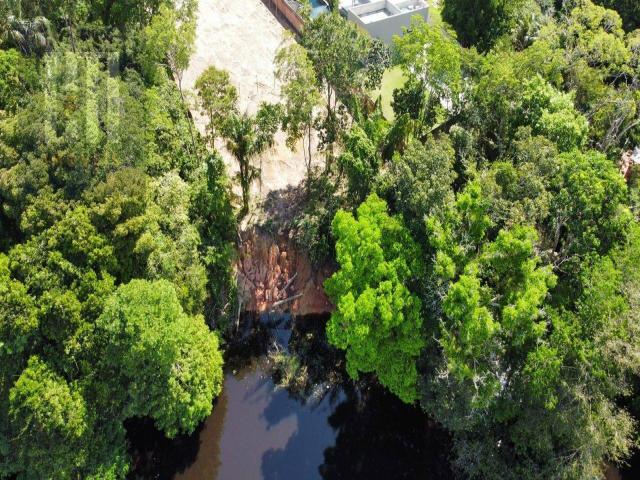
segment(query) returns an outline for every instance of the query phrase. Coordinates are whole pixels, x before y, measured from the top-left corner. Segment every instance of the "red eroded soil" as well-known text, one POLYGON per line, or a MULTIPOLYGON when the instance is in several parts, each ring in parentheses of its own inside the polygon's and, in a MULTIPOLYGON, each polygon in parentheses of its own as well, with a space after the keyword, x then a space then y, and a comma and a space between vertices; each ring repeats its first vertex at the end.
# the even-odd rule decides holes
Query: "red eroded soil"
POLYGON ((237 270, 239 291, 242 299, 242 309, 247 311, 262 312, 271 310, 288 311, 295 315, 304 315, 330 313, 333 309, 333 305, 325 294, 322 284, 333 272, 326 268, 314 269, 306 254, 297 251, 291 240, 285 235, 272 236, 254 231, 242 233, 237 270))

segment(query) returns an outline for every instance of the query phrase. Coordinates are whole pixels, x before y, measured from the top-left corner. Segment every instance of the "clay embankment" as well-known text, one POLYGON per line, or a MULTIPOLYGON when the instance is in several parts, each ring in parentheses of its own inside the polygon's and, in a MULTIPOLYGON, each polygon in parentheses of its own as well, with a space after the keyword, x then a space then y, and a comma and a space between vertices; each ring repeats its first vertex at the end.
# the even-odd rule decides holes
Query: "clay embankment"
POLYGON ((297 251, 292 241, 285 235, 273 236, 253 230, 242 234, 237 270, 238 274, 238 284, 243 310, 256 312, 279 311, 289 311, 295 315, 321 314, 330 312, 334 308, 323 290, 323 282, 332 272, 326 268, 314 270, 306 254, 297 251))

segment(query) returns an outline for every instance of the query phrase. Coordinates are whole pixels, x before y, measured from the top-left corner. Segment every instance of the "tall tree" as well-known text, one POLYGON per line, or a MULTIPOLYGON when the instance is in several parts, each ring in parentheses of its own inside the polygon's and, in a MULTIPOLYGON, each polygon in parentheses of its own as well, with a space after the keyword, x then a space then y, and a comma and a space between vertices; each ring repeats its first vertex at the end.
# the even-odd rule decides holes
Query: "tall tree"
POLYGON ((439 101, 457 102, 462 86, 462 53, 454 33, 440 26, 431 25, 418 16, 412 18, 411 23, 402 36, 395 36, 394 43, 398 57, 397 61, 405 73, 423 86, 439 101))
POLYGON ((345 96, 362 91, 366 80, 364 67, 370 44, 369 38, 352 23, 343 18, 337 12, 320 16, 308 24, 303 33, 302 44, 307 50, 310 59, 314 67, 318 81, 326 93, 326 103, 328 108, 335 109, 339 96, 345 96))
POLYGON ((183 312, 173 286, 167 281, 150 282, 142 280, 134 280, 118 288, 106 304, 103 312, 96 322, 96 340, 103 349, 99 369, 102 375, 107 375, 116 390, 123 389, 120 396, 105 392, 108 397, 101 400, 108 402, 116 400, 124 401, 122 413, 123 418, 138 416, 150 416, 161 430, 170 438, 181 432, 191 432, 211 411, 213 398, 220 394, 222 383, 222 357, 218 349, 217 335, 208 330, 201 316, 192 317, 183 312))
POLYGON ((420 276, 420 251, 400 219, 388 216, 386 203, 373 194, 358 208, 357 219, 350 213, 340 211, 336 214, 332 226, 336 241, 337 258, 341 268, 325 284, 325 289, 337 307, 327 326, 328 339, 334 345, 346 351, 347 371, 352 378, 358 378, 361 373, 374 373, 382 384, 404 401, 410 404, 417 399, 417 373, 416 362, 425 342, 421 335, 422 322, 420 301, 407 287, 420 276))
POLYGON ((618 347, 635 353, 640 346, 637 326, 628 323, 636 299, 625 285, 638 269, 625 267, 626 257, 637 249, 637 238, 632 237, 609 257, 604 257, 583 272, 581 290, 577 297, 563 298, 563 289, 555 289, 556 277, 536 253, 537 235, 533 228, 520 226, 500 231, 493 241, 488 236, 491 224, 485 202, 477 184, 471 183, 458 197, 455 207, 444 219, 429 218, 428 222, 430 247, 434 249, 434 263, 426 299, 431 305, 429 326, 436 330, 433 343, 424 352, 430 352, 424 363, 423 407, 454 433, 454 465, 468 478, 496 479, 595 478, 601 476, 603 460, 620 461, 629 456, 634 423, 625 411, 616 406, 614 399, 628 388, 629 377, 639 369, 635 359, 628 362, 625 354, 614 360, 618 347), (564 309, 555 309, 553 303, 565 302, 564 309), (433 360, 441 354, 441 364, 433 360))
POLYGON ((289 45, 281 48, 276 55, 276 76, 282 83, 282 94, 284 98, 284 110, 283 123, 287 136, 287 144, 290 148, 294 148, 299 139, 303 139, 303 149, 307 166, 307 176, 309 181, 311 175, 312 155, 312 136, 316 115, 316 111, 321 104, 321 94, 318 88, 317 79, 313 66, 305 49, 297 43, 291 41, 289 45), (305 150, 305 139, 307 144, 305 150))
POLYGON ((12 439, 10 443, 10 458, 14 463, 13 468, 27 478, 49 478, 62 479, 72 477, 87 461, 87 449, 84 444, 88 439, 87 435, 90 428, 85 401, 77 387, 69 385, 38 357, 32 357, 27 366, 11 389, 9 396, 9 418, 12 428, 12 439))
POLYGON ((640 27, 640 4, 634 0, 595 0, 595 3, 617 11, 623 19, 625 28, 628 31, 632 31, 640 27))
POLYGON ((425 232, 425 216, 440 215, 453 200, 453 192, 452 185, 456 177, 454 168, 455 153, 448 137, 442 137, 437 139, 429 138, 425 144, 413 140, 403 154, 394 156, 380 182, 380 189, 396 211, 402 214, 405 221, 415 238, 419 239, 423 237, 425 232))
POLYGON ((261 169, 253 164, 253 160, 274 144, 274 136, 279 127, 281 114, 278 106, 266 104, 262 104, 254 117, 246 112, 242 114, 232 113, 225 122, 222 133, 227 142, 227 148, 237 160, 239 165, 238 179, 240 183, 242 192, 242 205, 240 216, 245 216, 249 209, 251 184, 261 176, 261 169))
POLYGON ((515 27, 519 10, 529 0, 445 0, 442 11, 443 19, 454 27, 463 46, 467 47, 475 46, 482 51, 488 51, 500 36, 510 32, 515 27))
POLYGON ((17 17, 13 15, 9 15, 7 24, 8 37, 14 45, 20 49, 25 54, 42 56, 51 49, 53 41, 52 32, 50 26, 50 22, 45 16, 38 16, 31 19, 17 17))
POLYGON ((365 95, 372 86, 368 76, 367 60, 371 47, 371 39, 351 22, 341 17, 336 11, 330 14, 322 15, 306 24, 301 41, 313 65, 320 90, 325 92, 326 116, 318 123, 321 145, 327 147, 329 158, 333 158, 333 146, 339 137, 344 115, 339 106, 339 100, 345 101, 365 95))
POLYGON ((208 136, 211 147, 215 149, 215 138, 220 134, 226 117, 231 113, 236 112, 237 108, 238 95, 237 90, 230 80, 228 72, 210 66, 200 75, 196 81, 195 86, 199 100, 200 109, 202 114, 208 118, 208 136))
MULTIPOLYGON (((186 112, 187 108, 182 85, 183 74, 189 64, 190 58, 195 48, 194 44, 196 31, 196 11, 192 0, 185 0, 177 8, 172 5, 160 5, 158 11, 141 33, 141 51, 138 56, 144 72, 150 82, 158 82, 158 76, 162 74, 162 67, 167 68, 177 82, 184 109, 186 112)), ((188 123, 192 141, 193 153, 197 154, 197 148, 191 122, 188 123)))

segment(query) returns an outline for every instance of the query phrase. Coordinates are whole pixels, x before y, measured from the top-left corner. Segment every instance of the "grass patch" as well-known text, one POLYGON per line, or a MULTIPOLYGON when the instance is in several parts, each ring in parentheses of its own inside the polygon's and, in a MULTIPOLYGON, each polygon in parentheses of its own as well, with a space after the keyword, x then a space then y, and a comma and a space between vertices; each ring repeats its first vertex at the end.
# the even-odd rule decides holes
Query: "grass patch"
MULTIPOLYGON (((380 88, 370 92, 370 96, 374 101, 381 97, 381 104, 383 113, 386 119, 390 121, 395 121, 395 115, 392 107, 393 91, 403 87, 408 78, 399 66, 395 66, 386 70, 383 76, 380 88)), ((429 9, 429 23, 434 26, 439 26, 443 27, 444 25, 441 15, 440 1, 435 1, 429 9)))
POLYGON ((429 10, 429 23, 430 23, 434 26, 441 26, 443 25, 443 21, 441 15, 441 9, 439 5, 433 5, 429 10))
POLYGON ((395 66, 386 70, 383 76, 381 86, 379 89, 372 91, 370 95, 372 99, 376 100, 380 96, 383 113, 386 119, 390 121, 393 121, 395 117, 391 104, 393 99, 393 91, 403 87, 407 80, 407 77, 399 66, 395 66))

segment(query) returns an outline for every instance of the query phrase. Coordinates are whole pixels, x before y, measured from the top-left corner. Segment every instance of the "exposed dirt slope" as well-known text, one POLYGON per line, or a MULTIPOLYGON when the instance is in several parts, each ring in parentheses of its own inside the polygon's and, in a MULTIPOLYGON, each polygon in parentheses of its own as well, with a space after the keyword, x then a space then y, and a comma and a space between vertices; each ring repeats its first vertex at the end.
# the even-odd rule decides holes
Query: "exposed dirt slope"
POLYGON ((323 290, 322 283, 332 272, 326 268, 314 271, 306 254, 297 251, 293 243, 284 235, 274 236, 253 230, 243 234, 238 267, 238 283, 244 310, 259 312, 274 310, 287 310, 296 315, 321 314, 332 311, 333 307, 323 290))
MULTIPOLYGON (((274 61, 276 52, 286 38, 287 31, 261 0, 200 0, 196 40, 196 49, 183 79, 184 89, 192 89, 198 77, 207 67, 212 66, 229 71, 233 83, 238 89, 240 100, 240 110, 254 113, 262 102, 278 102, 280 98, 280 85, 274 75, 274 61)), ((285 135, 281 132, 277 135, 275 147, 264 154, 258 162, 262 165, 262 183, 254 185, 254 192, 260 198, 272 191, 299 184, 306 172, 301 142, 295 153, 285 146, 285 135)), ((223 141, 217 141, 231 174, 238 170, 235 160, 222 146, 223 141)), ((192 111, 199 130, 204 131, 205 120, 196 111, 192 111)))

